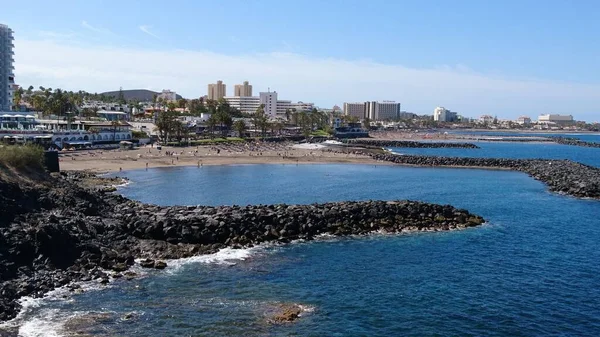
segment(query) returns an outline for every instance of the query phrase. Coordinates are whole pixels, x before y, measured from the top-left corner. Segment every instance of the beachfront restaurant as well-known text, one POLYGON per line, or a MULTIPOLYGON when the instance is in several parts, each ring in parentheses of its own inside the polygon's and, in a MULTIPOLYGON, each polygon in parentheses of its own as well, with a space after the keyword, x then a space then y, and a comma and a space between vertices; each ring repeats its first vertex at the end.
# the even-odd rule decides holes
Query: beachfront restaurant
POLYGON ((38 123, 33 115, 28 115, 18 114, 7 112, 0 112, 0 130, 5 131, 30 131, 35 130, 38 123))

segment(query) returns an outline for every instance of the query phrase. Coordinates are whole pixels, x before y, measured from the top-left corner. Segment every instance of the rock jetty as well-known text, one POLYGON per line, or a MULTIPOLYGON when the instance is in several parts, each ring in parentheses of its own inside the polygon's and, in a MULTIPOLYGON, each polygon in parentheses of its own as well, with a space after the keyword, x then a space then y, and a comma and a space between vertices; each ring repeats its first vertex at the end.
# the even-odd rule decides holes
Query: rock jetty
POLYGON ((475 158, 424 156, 368 153, 373 159, 406 165, 427 166, 460 167, 509 169, 526 173, 549 186, 551 191, 578 197, 600 199, 600 168, 586 165, 568 160, 528 159, 475 158))
POLYGON ((439 231, 465 228, 481 225, 484 221, 481 217, 448 205, 439 205, 410 201, 353 201, 306 205, 200 206, 186 206, 164 207, 139 203, 109 192, 105 188, 93 189, 85 184, 86 175, 81 173, 62 174, 44 178, 44 182, 18 178, 5 179, 0 175, 0 292, 0 320, 12 319, 19 310, 18 299, 23 296, 41 296, 54 288, 67 285, 76 291, 73 281, 91 281, 105 284, 117 278, 130 279, 136 275, 126 270, 139 258, 144 267, 161 269, 167 267, 164 262, 156 259, 178 258, 215 252, 224 247, 245 247, 269 241, 286 242, 297 239, 309 240, 320 234, 345 235, 358 235, 374 232, 439 231))
POLYGON ((458 148, 479 149, 480 147, 476 145, 471 143, 461 142, 427 142, 423 141, 419 142, 415 141, 395 140, 388 140, 366 139, 347 139, 341 141, 344 143, 354 145, 385 147, 412 148, 458 148))
POLYGON ((577 146, 585 147, 600 148, 600 143, 591 142, 583 141, 579 139, 567 137, 550 137, 551 140, 559 144, 577 146))

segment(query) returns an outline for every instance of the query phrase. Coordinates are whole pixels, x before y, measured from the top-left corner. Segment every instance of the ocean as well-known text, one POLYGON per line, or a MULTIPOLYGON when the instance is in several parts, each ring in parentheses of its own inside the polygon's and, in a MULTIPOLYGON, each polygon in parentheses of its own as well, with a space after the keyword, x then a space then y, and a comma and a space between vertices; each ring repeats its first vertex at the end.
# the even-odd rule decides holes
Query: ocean
POLYGON ((566 137, 579 139, 583 141, 593 142, 600 143, 600 133, 595 132, 593 133, 579 133, 575 132, 571 133, 539 132, 516 132, 480 130, 447 130, 448 133, 454 134, 458 134, 481 137, 487 137, 485 136, 494 137, 566 137))
MULTIPOLYGON (((423 168, 380 165, 318 164, 314 165, 246 165, 162 168, 118 173, 132 180, 118 192, 140 201, 162 205, 308 203, 344 200, 409 199, 452 205, 470 210, 484 217, 488 222, 481 227, 461 231, 341 238, 323 237, 316 241, 256 247, 242 250, 226 249, 216 254, 169 262, 169 267, 162 271, 135 269, 144 275, 131 281, 119 280, 106 287, 89 284, 87 292, 76 295, 59 290, 42 300, 25 299, 25 308, 18 319, 3 326, 24 336, 62 336, 66 330, 93 336, 539 336, 600 336, 600 201, 578 199, 549 192, 544 184, 518 172, 473 169, 423 168), (268 323, 269 314, 287 302, 304 306, 302 317, 295 323, 276 325, 268 323)), ((600 150, 552 144, 513 144, 481 143, 482 149, 392 149, 401 153, 477 156, 569 158, 600 167, 600 150)))

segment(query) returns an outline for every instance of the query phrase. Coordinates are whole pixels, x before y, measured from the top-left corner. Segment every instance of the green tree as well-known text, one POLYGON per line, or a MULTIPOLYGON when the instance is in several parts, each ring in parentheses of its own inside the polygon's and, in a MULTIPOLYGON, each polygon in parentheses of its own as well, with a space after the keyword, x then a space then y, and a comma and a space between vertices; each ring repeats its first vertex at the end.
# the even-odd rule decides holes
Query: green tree
POLYGON ((370 130, 370 122, 371 122, 369 118, 367 116, 363 121, 363 128, 366 130, 370 130))
POLYGON ((173 111, 159 111, 156 122, 156 127, 159 133, 160 138, 165 142, 168 142, 169 138, 171 135, 177 121, 176 117, 176 113, 173 111))
POLYGON ((302 110, 299 114, 298 120, 299 124, 298 124, 304 137, 308 139, 312 131, 311 119, 310 115, 306 112, 302 110))
POLYGON ((126 104, 126 102, 125 97, 121 86, 118 93, 117 103, 118 102, 120 104, 126 104))
POLYGON ((206 125, 209 130, 211 139, 214 138, 214 130, 216 126, 218 123, 218 121, 215 115, 216 114, 211 114, 211 116, 207 119, 206 124, 206 125))
POLYGON ((14 93, 13 100, 14 106, 16 109, 14 110, 19 110, 20 105, 23 98, 24 92, 25 92, 23 88, 21 87, 19 87, 14 93))
POLYGON ((113 133, 112 140, 115 141, 116 139, 116 135, 117 127, 121 126, 120 125, 120 123, 118 120, 114 120, 110 122, 113 129, 113 133))
POLYGON ((245 136, 246 125, 244 121, 240 119, 235 122, 233 126, 235 130, 238 134, 240 138, 244 138, 245 136))

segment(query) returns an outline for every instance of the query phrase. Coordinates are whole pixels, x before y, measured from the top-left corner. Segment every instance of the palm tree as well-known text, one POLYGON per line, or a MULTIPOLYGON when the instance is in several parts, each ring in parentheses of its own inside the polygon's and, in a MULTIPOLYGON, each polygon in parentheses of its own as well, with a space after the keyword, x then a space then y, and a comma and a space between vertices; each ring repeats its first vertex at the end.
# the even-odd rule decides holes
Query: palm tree
POLYGON ((245 136, 246 125, 244 121, 240 119, 235 122, 233 126, 240 138, 244 138, 245 136))
POLYGON ((111 125, 113 128, 113 135, 112 140, 115 141, 116 139, 116 131, 118 126, 120 126, 120 122, 117 120, 113 120, 112 122, 111 120, 111 125))
POLYGON ((218 121, 215 115, 214 114, 210 116, 206 122, 206 125, 210 132, 211 138, 211 139, 214 138, 214 129, 218 122, 218 121))
POLYGON ((261 134, 263 138, 266 136, 266 131, 268 127, 268 119, 266 115, 265 114, 264 109, 265 105, 261 104, 257 109, 255 113, 252 117, 253 124, 255 129, 259 129, 261 130, 261 134))
POLYGON ((363 120, 363 125, 364 129, 368 130, 366 131, 370 130, 370 122, 371 122, 369 118, 368 117, 363 120))

